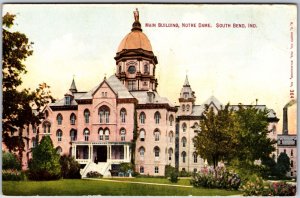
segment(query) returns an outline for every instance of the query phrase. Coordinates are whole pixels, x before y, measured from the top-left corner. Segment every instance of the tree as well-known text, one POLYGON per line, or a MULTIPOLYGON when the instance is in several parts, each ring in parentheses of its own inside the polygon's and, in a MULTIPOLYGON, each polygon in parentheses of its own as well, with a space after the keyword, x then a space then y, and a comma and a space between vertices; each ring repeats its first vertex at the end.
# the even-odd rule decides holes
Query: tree
POLYGON ((231 152, 235 149, 237 142, 235 137, 236 131, 236 125, 234 120, 233 111, 228 104, 223 108, 221 105, 221 109, 216 110, 206 105, 203 113, 200 122, 201 131, 194 137, 193 141, 195 145, 196 149, 196 153, 204 159, 208 159, 208 163, 213 164, 214 168, 217 166, 219 161, 224 160, 229 160, 233 157, 231 152))
POLYGON ((32 153, 32 158, 29 162, 29 178, 33 180, 52 180, 59 179, 61 176, 61 167, 59 162, 60 156, 57 152, 56 149, 53 148, 53 144, 51 139, 50 136, 44 136, 41 140, 40 144, 37 145, 37 147, 33 148, 32 153))
POLYGON ((287 154, 285 153, 280 153, 279 157, 278 155, 277 163, 275 167, 277 175, 277 177, 281 179, 284 178, 285 178, 286 173, 291 170, 290 165, 290 160, 287 154))
POLYGON ((62 156, 61 156, 59 161, 61 166, 61 170, 62 176, 63 178, 67 178, 72 179, 81 178, 80 171, 80 164, 74 159, 75 158, 70 156, 64 155, 62 156))
POLYGON ((9 152, 6 152, 2 151, 2 168, 3 170, 10 169, 21 170, 21 165, 19 161, 15 155, 9 152))
POLYGON ((39 86, 36 90, 32 91, 29 89, 21 89, 20 87, 22 83, 21 76, 27 72, 24 62, 33 52, 32 47, 33 43, 29 41, 25 34, 18 32, 11 32, 10 29, 14 24, 15 15, 7 13, 3 17, 3 23, 2 27, 3 35, 3 57, 2 61, 3 89, 3 108, 2 121, 3 131, 2 133, 3 141, 10 152, 18 152, 19 158, 22 164, 22 157, 25 145, 24 140, 23 131, 26 126, 40 124, 40 120, 43 116, 41 111, 44 106, 51 101, 53 101, 49 87, 46 83, 39 84, 39 86), (15 132, 19 132, 16 137, 15 132))

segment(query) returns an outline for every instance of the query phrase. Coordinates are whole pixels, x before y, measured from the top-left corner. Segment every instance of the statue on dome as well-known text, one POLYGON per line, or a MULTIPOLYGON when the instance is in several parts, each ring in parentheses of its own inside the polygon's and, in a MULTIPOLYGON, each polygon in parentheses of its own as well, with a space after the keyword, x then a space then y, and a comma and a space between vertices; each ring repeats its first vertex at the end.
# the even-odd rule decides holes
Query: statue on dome
POLYGON ((134 15, 135 22, 138 22, 139 20, 139 12, 137 7, 135 11, 133 11, 134 15))

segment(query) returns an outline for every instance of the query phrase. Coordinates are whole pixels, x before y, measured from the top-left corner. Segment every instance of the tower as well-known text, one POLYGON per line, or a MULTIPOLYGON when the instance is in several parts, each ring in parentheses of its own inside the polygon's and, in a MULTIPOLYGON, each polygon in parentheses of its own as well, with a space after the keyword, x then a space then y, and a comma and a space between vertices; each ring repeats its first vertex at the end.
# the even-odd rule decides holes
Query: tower
POLYGON ((181 115, 190 115, 192 112, 192 108, 195 102, 195 98, 196 99, 194 91, 192 91, 191 87, 188 80, 188 76, 187 75, 185 81, 181 90, 179 101, 180 105, 180 107, 179 111, 181 111, 181 115))
POLYGON ((158 62, 156 57, 153 52, 151 44, 148 38, 142 31, 141 24, 139 20, 139 13, 137 9, 134 12, 134 22, 132 26, 131 32, 127 34, 121 42, 119 46, 115 57, 116 63, 116 75, 119 80, 127 87, 129 91, 137 91, 141 90, 143 91, 147 91, 151 90, 156 91, 157 85, 158 85, 157 80, 155 77, 155 69, 158 62))

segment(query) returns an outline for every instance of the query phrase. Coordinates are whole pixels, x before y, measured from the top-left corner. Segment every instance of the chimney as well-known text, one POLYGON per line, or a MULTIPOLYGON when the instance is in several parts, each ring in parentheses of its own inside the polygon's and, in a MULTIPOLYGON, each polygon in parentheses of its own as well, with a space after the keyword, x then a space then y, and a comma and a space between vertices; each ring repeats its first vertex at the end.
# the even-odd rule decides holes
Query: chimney
POLYGON ((282 134, 287 135, 288 135, 288 107, 284 107, 283 110, 283 129, 282 134))

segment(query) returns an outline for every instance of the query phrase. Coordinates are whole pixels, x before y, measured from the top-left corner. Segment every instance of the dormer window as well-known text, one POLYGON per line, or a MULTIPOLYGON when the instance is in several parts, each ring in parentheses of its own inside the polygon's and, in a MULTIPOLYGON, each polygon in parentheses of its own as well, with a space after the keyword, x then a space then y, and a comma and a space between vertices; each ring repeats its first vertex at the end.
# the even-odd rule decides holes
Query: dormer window
POLYGON ((67 95, 66 97, 65 95, 65 105, 71 105, 71 96, 67 95))

